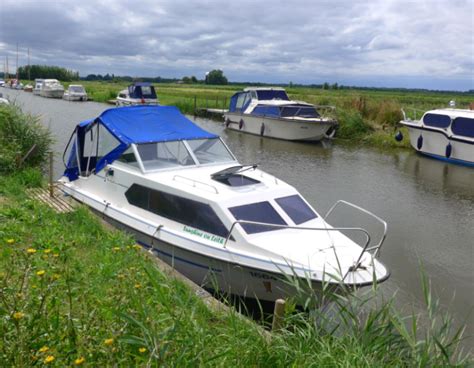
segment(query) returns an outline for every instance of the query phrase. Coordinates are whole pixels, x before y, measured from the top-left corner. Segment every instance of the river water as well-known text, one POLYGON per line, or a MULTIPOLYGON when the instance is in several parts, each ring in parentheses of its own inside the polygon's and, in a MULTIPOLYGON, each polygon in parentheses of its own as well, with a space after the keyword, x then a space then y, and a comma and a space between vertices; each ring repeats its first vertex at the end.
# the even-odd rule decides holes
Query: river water
MULTIPOLYGON (((225 130, 221 123, 204 119, 195 119, 196 123, 205 129, 221 135, 241 163, 258 163, 260 168, 295 186, 319 213, 324 214, 336 200, 343 199, 366 208, 388 221, 388 235, 381 252, 381 259, 391 270, 391 278, 381 286, 384 294, 389 296, 396 293, 396 304, 419 310, 423 304, 420 264, 431 281, 434 296, 439 298, 442 306, 450 311, 457 324, 467 323, 467 335, 474 335, 474 169, 448 164, 421 156, 412 150, 382 151, 375 149, 335 143, 320 144, 298 143, 263 138, 225 130)), ((1 88, 0 92, 21 106, 24 111, 40 116, 43 124, 51 129, 55 138, 55 176, 59 177, 63 171, 62 153, 75 125, 80 121, 95 117, 111 106, 92 102, 72 102, 42 98, 29 93, 1 88)), ((349 225, 349 219, 353 225, 365 225, 367 218, 346 216, 335 217, 335 226, 349 225)), ((369 224, 369 228, 381 232, 369 224)))

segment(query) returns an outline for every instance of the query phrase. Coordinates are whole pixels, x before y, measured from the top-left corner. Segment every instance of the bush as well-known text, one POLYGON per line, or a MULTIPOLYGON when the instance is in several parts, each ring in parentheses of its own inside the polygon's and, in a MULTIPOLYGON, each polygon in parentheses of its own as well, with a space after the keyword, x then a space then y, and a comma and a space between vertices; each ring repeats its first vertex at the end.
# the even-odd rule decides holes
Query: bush
POLYGON ((41 166, 45 161, 52 142, 52 137, 50 131, 41 125, 38 117, 23 113, 19 107, 14 105, 0 105, 0 173, 10 173, 24 167, 30 167, 41 166))
POLYGON ((338 119, 340 124, 338 130, 337 136, 340 138, 349 139, 359 138, 363 136, 372 130, 371 126, 366 123, 363 118, 360 112, 353 110, 342 110, 339 114, 338 119))

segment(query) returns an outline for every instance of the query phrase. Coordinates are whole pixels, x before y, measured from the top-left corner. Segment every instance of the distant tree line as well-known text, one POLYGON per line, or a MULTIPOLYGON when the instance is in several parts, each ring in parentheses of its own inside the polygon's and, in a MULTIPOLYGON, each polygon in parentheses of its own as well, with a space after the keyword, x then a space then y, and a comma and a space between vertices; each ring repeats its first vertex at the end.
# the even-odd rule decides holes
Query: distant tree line
MULTIPOLYGON (((68 69, 56 66, 36 65, 32 65, 28 66, 20 66, 18 69, 19 79, 26 79, 31 78, 32 81, 37 78, 48 79, 57 79, 63 81, 70 81, 79 79, 79 73, 68 69)), ((12 75, 12 73, 9 74, 12 75)))

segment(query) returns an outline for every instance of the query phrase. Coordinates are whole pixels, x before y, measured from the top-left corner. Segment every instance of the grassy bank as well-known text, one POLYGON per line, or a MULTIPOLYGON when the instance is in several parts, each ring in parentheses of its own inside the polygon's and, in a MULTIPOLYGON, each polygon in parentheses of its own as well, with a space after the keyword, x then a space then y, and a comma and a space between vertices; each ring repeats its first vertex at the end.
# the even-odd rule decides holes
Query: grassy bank
POLYGON ((298 312, 289 299, 283 330, 274 334, 270 341, 263 336, 257 324, 244 322, 233 310, 213 314, 183 283, 162 274, 134 241, 124 233, 104 228, 96 217, 83 206, 68 214, 58 214, 26 195, 28 188, 44 185, 38 162, 27 167, 16 168, 7 175, 0 176, 0 366, 94 366, 260 366, 264 367, 311 366, 355 367, 380 366, 432 366, 467 365, 472 361, 458 350, 463 330, 453 331, 449 316, 439 314, 437 303, 431 297, 428 280, 422 281, 429 325, 421 325, 419 315, 403 316, 393 308, 391 301, 375 302, 371 293, 362 293, 350 298, 334 296, 328 292, 325 297, 333 299, 329 309, 317 309, 322 300, 304 292, 305 286, 300 284, 301 296, 306 296, 311 313, 298 312))
MULTIPOLYGON (((337 139, 380 147, 409 147, 408 138, 401 142, 396 142, 393 138, 398 122, 402 119, 401 108, 404 108, 408 116, 420 118, 423 111, 435 108, 446 107, 450 100, 454 99, 460 108, 468 108, 470 102, 474 101, 474 95, 432 92, 386 91, 359 90, 353 89, 325 90, 316 88, 296 87, 290 87, 286 90, 292 99, 305 101, 318 105, 331 105, 336 107, 337 118, 340 124, 340 128, 337 134, 337 139), (420 110, 415 114, 414 109, 420 110)), ((247 86, 219 86, 172 84, 156 84, 157 92, 161 103, 167 105, 174 105, 179 107, 183 113, 194 114, 195 102, 197 108, 227 108, 231 95, 247 86)), ((127 87, 127 83, 101 82, 87 82, 81 81, 88 93, 95 101, 105 102, 116 97, 118 91, 127 87)))

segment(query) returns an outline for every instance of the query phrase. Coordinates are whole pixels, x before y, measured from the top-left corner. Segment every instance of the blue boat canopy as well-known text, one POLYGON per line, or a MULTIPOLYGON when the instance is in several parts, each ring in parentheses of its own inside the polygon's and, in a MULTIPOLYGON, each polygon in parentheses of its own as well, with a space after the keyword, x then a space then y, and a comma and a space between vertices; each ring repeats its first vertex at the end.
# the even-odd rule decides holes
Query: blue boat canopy
POLYGON ((104 111, 100 116, 95 119, 82 122, 78 124, 65 150, 63 159, 67 156, 65 175, 72 181, 78 178, 82 167, 92 167, 97 172, 120 157, 132 144, 142 144, 159 142, 218 138, 218 136, 202 129, 181 114, 177 107, 171 106, 145 105, 115 108, 104 111), (97 150, 88 142, 94 139, 96 133, 97 150), (89 150, 93 150, 96 154, 90 154, 89 150), (86 141, 86 134, 90 137, 86 141))

